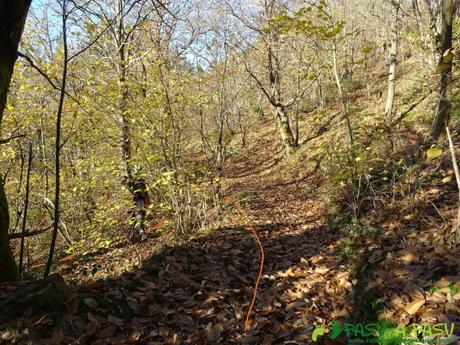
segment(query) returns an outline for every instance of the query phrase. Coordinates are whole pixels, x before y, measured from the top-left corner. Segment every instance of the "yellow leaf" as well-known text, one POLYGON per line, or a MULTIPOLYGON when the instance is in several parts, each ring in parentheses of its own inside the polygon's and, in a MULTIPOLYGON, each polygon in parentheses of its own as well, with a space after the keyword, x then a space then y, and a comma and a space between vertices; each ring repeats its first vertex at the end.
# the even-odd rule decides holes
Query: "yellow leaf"
POLYGON ((433 159, 440 157, 442 154, 442 149, 439 147, 434 147, 427 150, 427 154, 428 158, 433 159))

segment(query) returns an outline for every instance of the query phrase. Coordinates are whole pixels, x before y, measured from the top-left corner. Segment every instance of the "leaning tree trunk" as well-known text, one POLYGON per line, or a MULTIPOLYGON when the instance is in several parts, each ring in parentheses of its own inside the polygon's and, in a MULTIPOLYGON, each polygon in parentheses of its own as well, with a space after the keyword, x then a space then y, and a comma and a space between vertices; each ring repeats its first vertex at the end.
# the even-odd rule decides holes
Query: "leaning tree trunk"
POLYGON ((451 109, 451 94, 452 68, 453 53, 451 52, 452 48, 452 26, 454 11, 454 0, 442 0, 442 24, 440 57, 438 63, 438 70, 440 74, 439 97, 435 118, 430 131, 430 137, 434 140, 438 140, 440 136, 448 125, 451 109))
POLYGON ((294 136, 291 128, 290 121, 282 102, 282 96, 281 77, 278 50, 279 38, 277 34, 273 33, 269 33, 268 39, 267 60, 268 73, 270 84, 271 95, 268 97, 270 102, 275 109, 275 117, 277 126, 287 155, 291 155, 296 149, 294 136))
POLYGON ((388 86, 388 90, 386 106, 385 111, 385 122, 387 126, 391 126, 391 124, 395 94, 396 74, 397 57, 398 47, 398 37, 399 15, 400 5, 399 0, 392 0, 393 10, 393 15, 391 27, 390 50, 388 86))
MULTIPOLYGON (((30 4, 30 0, 0 0, 0 125, 2 120, 4 109, 6 105, 8 91, 15 63, 18 55, 17 52, 25 21, 30 4)), ((18 270, 9 243, 8 233, 9 229, 9 214, 7 201, 4 188, 4 182, 0 177, 0 282, 18 279, 18 270)))
POLYGON ((285 150, 288 155, 294 153, 296 147, 295 142, 294 136, 290 125, 288 116, 285 110, 282 106, 276 106, 276 119, 279 132, 283 143, 285 147, 285 150))

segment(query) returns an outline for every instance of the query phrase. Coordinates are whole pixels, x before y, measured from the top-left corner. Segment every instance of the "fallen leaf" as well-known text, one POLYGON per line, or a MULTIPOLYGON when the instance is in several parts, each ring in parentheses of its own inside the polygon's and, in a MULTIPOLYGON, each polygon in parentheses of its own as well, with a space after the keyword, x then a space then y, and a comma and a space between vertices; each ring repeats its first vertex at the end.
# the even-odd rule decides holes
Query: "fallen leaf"
POLYGON ((368 262, 373 263, 375 263, 381 260, 383 254, 383 250, 375 250, 371 256, 369 257, 368 262))
POLYGON ((442 154, 443 153, 442 148, 438 147, 435 146, 427 150, 427 157, 431 159, 434 159, 440 157, 442 154))
POLYGON ((87 298, 83 299, 83 301, 85 304, 87 306, 91 308, 95 308, 99 305, 98 304, 93 298, 87 298))
MULTIPOLYGON (((300 260, 300 265, 306 267, 309 265, 308 260, 302 257, 300 260)), ((264 340, 265 342, 265 339, 264 340)))
POLYGON ((238 342, 241 344, 246 344, 259 343, 260 337, 256 336, 252 336, 248 335, 240 338, 238 342))
POLYGON ((107 322, 108 320, 108 322, 120 327, 121 326, 123 325, 123 320, 122 320, 111 315, 108 315, 107 322))
POLYGON ((274 336, 272 334, 268 334, 264 337, 263 341, 263 345, 270 345, 274 343, 274 336))
POLYGON ((98 321, 96 317, 90 312, 88 312, 87 316, 88 320, 96 324, 98 323, 98 321))
POLYGON ((320 266, 315 268, 315 272, 319 273, 319 274, 323 275, 329 272, 330 270, 330 269, 324 266, 320 266))
POLYGON ((50 337, 49 344, 52 345, 60 345, 64 339, 64 334, 62 330, 60 329, 56 329, 54 330, 53 330, 51 338, 50 337))
POLYGON ((115 334, 117 327, 113 325, 111 325, 97 332, 96 336, 100 338, 106 338, 111 337, 115 334))
POLYGON ((206 328, 206 335, 209 342, 213 343, 217 341, 220 337, 223 330, 223 328, 222 324, 218 323, 213 326, 212 323, 209 323, 206 328))
POLYGON ((420 308, 425 304, 425 300, 415 300, 415 301, 406 306, 404 309, 407 313, 411 315, 415 315, 420 308))

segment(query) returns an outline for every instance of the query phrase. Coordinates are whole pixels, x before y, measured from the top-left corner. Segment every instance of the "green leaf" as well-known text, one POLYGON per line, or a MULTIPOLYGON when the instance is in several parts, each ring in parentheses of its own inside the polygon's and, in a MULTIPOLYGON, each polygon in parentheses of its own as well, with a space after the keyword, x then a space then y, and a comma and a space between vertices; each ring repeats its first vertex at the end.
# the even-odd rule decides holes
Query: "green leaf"
POLYGON ((427 154, 428 158, 433 159, 440 157, 442 154, 442 149, 439 147, 434 147, 427 150, 427 154))

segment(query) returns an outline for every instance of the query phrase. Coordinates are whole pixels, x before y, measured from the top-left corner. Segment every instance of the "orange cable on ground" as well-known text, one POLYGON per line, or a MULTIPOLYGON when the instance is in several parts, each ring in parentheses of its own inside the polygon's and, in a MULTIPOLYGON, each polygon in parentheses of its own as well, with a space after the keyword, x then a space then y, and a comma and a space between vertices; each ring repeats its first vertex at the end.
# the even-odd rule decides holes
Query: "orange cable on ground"
MULTIPOLYGON (((250 222, 245 225, 253 234, 259 246, 261 254, 261 259, 259 273, 254 287, 254 291, 252 300, 248 311, 246 317, 244 327, 244 331, 247 332, 249 328, 249 321, 250 315, 254 307, 257 295, 258 289, 262 275, 264 265, 265 255, 263 246, 261 241, 255 229, 250 222)), ((235 206, 242 219, 243 218, 249 218, 246 213, 241 207, 237 201, 235 201, 235 206)))

